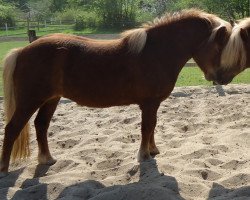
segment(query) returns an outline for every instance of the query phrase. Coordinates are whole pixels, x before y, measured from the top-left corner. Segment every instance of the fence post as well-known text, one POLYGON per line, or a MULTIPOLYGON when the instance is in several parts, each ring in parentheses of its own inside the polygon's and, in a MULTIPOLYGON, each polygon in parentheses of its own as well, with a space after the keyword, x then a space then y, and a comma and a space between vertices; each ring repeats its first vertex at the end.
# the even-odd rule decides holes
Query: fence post
POLYGON ((36 40, 37 39, 39 38, 36 36, 36 31, 34 30, 29 30, 28 33, 29 41, 30 43, 36 40))
POLYGON ((30 20, 31 19, 27 18, 27 33, 30 29, 30 20))
POLYGON ((8 36, 8 24, 6 22, 5 24, 6 36, 8 36))
POLYGON ((40 26, 40 20, 38 20, 37 25, 37 29, 39 32, 40 26))
POLYGON ((30 16, 30 11, 28 12, 27 23, 27 34, 30 29, 30 20, 31 14, 30 16))
POLYGON ((47 28, 47 24, 45 19, 44 24, 44 28, 47 28))

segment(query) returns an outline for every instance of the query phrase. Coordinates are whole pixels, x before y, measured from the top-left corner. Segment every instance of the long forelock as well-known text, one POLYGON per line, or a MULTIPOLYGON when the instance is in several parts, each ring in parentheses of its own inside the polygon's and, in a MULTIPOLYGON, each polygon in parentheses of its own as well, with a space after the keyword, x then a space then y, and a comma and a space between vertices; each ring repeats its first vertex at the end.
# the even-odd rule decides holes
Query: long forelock
POLYGON ((130 52, 135 53, 140 53, 143 49, 146 43, 147 38, 147 34, 145 28, 137 28, 139 29, 134 29, 126 31, 122 33, 122 37, 127 39, 128 41, 128 47, 130 52))
POLYGON ((229 68, 235 66, 239 64, 241 69, 242 68, 245 67, 246 63, 246 50, 245 50, 243 41, 240 34, 241 28, 243 28, 246 26, 245 22, 243 22, 238 25, 234 25, 236 26, 234 27, 231 35, 222 53, 221 60, 221 66, 225 68, 229 68))

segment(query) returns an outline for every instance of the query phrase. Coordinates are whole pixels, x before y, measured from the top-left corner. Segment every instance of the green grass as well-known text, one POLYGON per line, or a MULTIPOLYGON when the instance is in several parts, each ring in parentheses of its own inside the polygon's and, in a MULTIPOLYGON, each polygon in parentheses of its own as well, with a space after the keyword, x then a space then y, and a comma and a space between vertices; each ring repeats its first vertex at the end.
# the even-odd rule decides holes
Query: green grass
MULTIPOLYGON (((212 84, 212 82, 210 82, 206 81, 202 72, 198 67, 184 67, 179 75, 176 85, 177 87, 184 86, 193 86, 204 85, 211 86, 212 84)), ((230 83, 233 84, 250 84, 250 69, 247 69, 234 78, 234 80, 230 83)))
POLYGON ((3 90, 2 77, 2 61, 4 57, 7 53, 9 50, 14 48, 26 46, 29 43, 26 41, 17 41, 13 42, 1 42, 0 45, 0 96, 4 95, 3 94, 3 90))
POLYGON ((1 42, 0 45, 0 65, 2 65, 2 61, 4 57, 8 51, 14 48, 22 47, 28 45, 28 41, 16 41, 12 42, 1 42))
MULTIPOLYGON (((184 67, 181 72, 178 78, 176 85, 177 87, 184 86, 188 86, 207 85, 211 87, 212 83, 205 80, 203 74, 199 68, 197 67, 184 67)), ((2 60, 5 55, 10 49, 25 46, 29 43, 25 41, 18 41, 16 42, 4 42, 0 43, 0 96, 4 95, 3 94, 2 75, 2 60)), ((250 69, 247 69, 239 75, 233 80, 232 84, 250 84, 250 69)))
MULTIPOLYGON (((43 36, 52 33, 60 32, 61 33, 74 34, 78 35, 93 34, 105 34, 118 33, 122 32, 122 30, 114 29, 106 29, 90 28, 86 28, 81 31, 78 31, 74 30, 73 25, 64 25, 56 26, 50 25, 49 27, 45 28, 40 28, 39 30, 35 29, 36 31, 37 36, 43 36)), ((19 29, 15 30, 9 30, 8 32, 8 36, 16 37, 27 38, 27 30, 25 29, 19 29)), ((6 35, 6 31, 4 31, 0 30, 0 37, 5 37, 6 35)))
POLYGON ((189 86, 206 85, 212 85, 212 83, 205 80, 204 76, 201 70, 197 67, 184 67, 179 75, 176 85, 177 87, 184 86, 189 86))
MULTIPOLYGON (((38 36, 39 35, 44 35, 49 33, 50 32, 55 32, 64 30, 68 31, 69 30, 73 30, 73 26, 71 25, 61 25, 57 26, 49 25, 48 27, 44 28, 40 28, 39 30, 36 28, 33 29, 36 30, 38 36)), ((25 28, 19 28, 21 29, 9 30, 8 29, 7 34, 5 30, 0 30, 0 36, 10 36, 23 37, 27 37, 27 29, 25 28)))
POLYGON ((0 67, 0 96, 3 96, 3 91, 2 78, 2 67, 0 67))
POLYGON ((232 84, 250 84, 250 69, 246 69, 245 71, 241 73, 237 76, 236 76, 232 82, 232 84))

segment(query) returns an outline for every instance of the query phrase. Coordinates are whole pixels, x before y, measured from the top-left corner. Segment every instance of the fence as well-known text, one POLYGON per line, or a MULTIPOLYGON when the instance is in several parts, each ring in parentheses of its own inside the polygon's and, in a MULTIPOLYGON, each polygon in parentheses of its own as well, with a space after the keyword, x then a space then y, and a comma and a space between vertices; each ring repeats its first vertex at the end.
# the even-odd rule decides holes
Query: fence
POLYGON ((73 29, 74 25, 75 25, 76 21, 61 21, 49 20, 46 20, 42 21, 16 21, 16 22, 15 26, 10 26, 6 23, 4 27, 0 27, 0 40, 7 37, 27 37, 27 34, 28 30, 32 29, 37 31, 39 33, 44 34, 54 32, 59 32, 64 30, 73 29))
POLYGON ((0 40, 4 38, 13 37, 23 37, 27 36, 27 31, 33 29, 31 30, 36 30, 36 32, 40 35, 42 35, 53 32, 60 32, 64 30, 67 30, 72 31, 75 27, 76 31, 78 31, 83 32, 81 31, 87 28, 99 28, 105 30, 108 32, 113 29, 114 31, 117 27, 117 30, 120 29, 137 26, 137 24, 141 24, 138 22, 139 23, 124 21, 116 22, 118 21, 112 22, 113 28, 110 27, 109 30, 107 29, 108 25, 107 26, 99 24, 99 25, 95 22, 89 21, 75 20, 67 21, 57 20, 49 19, 51 20, 37 21, 33 21, 29 20, 25 21, 17 21, 15 22, 15 26, 10 26, 6 23, 4 26, 0 27, 0 40))

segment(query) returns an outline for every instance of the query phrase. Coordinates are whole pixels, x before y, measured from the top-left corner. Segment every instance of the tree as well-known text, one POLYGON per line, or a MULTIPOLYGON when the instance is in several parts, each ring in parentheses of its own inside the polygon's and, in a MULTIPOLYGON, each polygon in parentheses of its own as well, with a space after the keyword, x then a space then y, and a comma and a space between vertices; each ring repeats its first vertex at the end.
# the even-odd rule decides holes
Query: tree
POLYGON ((57 11, 63 11, 66 7, 68 5, 68 1, 66 0, 52 0, 51 3, 51 7, 50 9, 52 13, 56 12, 57 11))
POLYGON ((177 7, 183 9, 183 8, 192 7, 200 8, 206 10, 210 12, 215 13, 224 18, 229 19, 238 19, 243 18, 249 16, 250 12, 250 0, 201 0, 198 1, 194 0, 182 0, 177 3, 177 7))
POLYGON ((46 19, 51 16, 52 16, 51 8, 52 6, 52 0, 39 0, 37 1, 30 1, 28 4, 28 6, 30 14, 31 17, 34 18, 39 21, 42 20, 46 19))
POLYGON ((247 16, 249 16, 249 0, 222 0, 224 1, 216 0, 204 0, 205 4, 207 8, 210 12, 214 12, 227 19, 236 19, 243 18, 247 16))
POLYGON ((17 8, 23 11, 27 10, 28 9, 27 4, 29 0, 3 0, 3 2, 10 3, 11 5, 15 5, 16 7, 17 8))
POLYGON ((119 0, 115 1, 111 0, 96 0, 93 6, 98 14, 101 15, 102 20, 102 24, 106 26, 107 27, 121 27, 126 26, 124 27, 132 26, 135 22, 136 10, 138 1, 136 0, 119 0))
POLYGON ((5 3, 0 1, 0 27, 5 26, 5 22, 6 23, 10 26, 13 26, 15 22, 15 14, 14 16, 15 11, 15 7, 10 4, 5 3))

